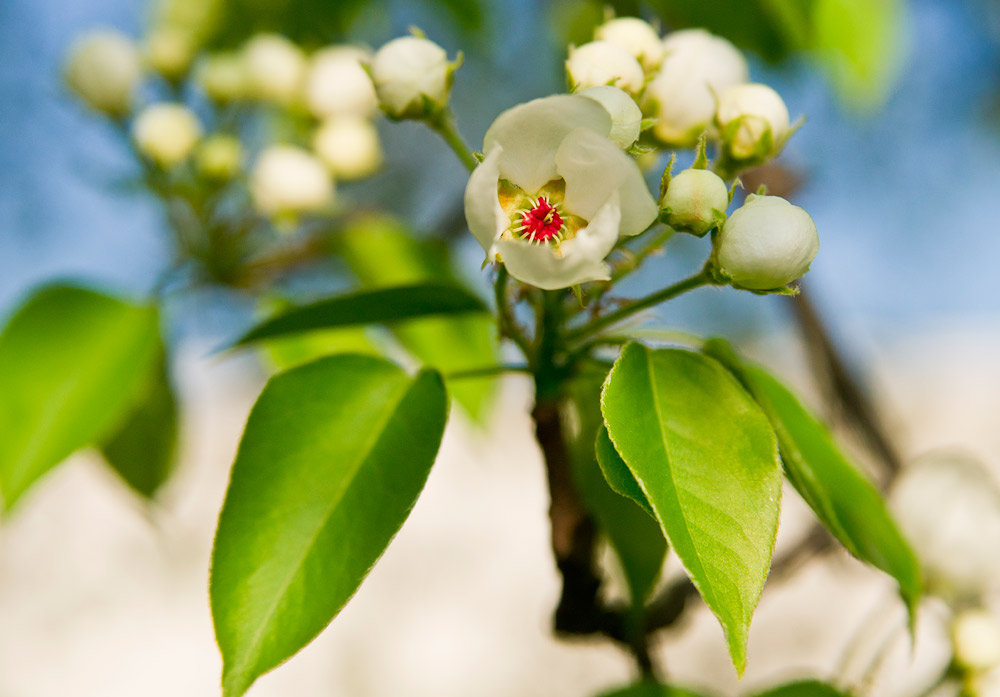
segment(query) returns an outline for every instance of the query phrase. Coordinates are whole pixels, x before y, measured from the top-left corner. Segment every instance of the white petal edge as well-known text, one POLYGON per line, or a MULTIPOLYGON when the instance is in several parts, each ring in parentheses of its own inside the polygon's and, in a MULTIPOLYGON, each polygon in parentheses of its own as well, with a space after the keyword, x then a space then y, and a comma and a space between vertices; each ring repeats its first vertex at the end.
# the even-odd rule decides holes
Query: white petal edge
POLYGON ((489 151, 486 157, 471 174, 466 188, 464 200, 466 218, 470 231, 484 248, 490 261, 495 257, 494 242, 508 226, 507 218, 500 204, 498 197, 499 171, 498 165, 504 149, 498 146, 489 151))
POLYGON ((641 130, 642 112, 639 106, 631 96, 619 88, 607 85, 586 88, 576 93, 581 96, 592 99, 602 105, 608 113, 613 123, 608 138, 622 149, 627 149, 638 139, 641 130))

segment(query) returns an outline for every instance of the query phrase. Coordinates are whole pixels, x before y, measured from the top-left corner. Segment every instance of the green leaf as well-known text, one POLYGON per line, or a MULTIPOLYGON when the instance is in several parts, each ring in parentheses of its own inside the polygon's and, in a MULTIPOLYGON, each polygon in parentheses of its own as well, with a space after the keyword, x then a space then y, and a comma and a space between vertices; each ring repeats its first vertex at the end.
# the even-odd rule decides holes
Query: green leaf
MULTIPOLYGON (((368 287, 382 287, 433 281, 461 284, 454 272, 447 246, 435 240, 417 239, 412 232, 392 221, 380 218, 372 218, 360 222, 337 236, 339 251, 361 283, 368 287)), ((445 374, 458 373, 500 363, 495 319, 490 314, 468 314, 414 320, 391 327, 393 334, 415 358, 445 374)), ((456 380, 448 385, 449 392, 468 415, 477 420, 485 418, 494 393, 495 377, 456 380)))
POLYGON ((424 484, 439 447, 447 416, 447 397, 439 374, 423 370, 413 379, 388 361, 368 356, 340 355, 317 360, 271 378, 252 410, 235 461, 216 535, 210 589, 213 620, 224 663, 223 679, 224 697, 239 697, 259 677, 301 649, 325 627, 351 597, 407 517, 424 484))
POLYGON ((644 681, 625 688, 602 694, 601 697, 708 697, 708 693, 702 692, 693 692, 689 690, 660 684, 650 681, 644 681))
POLYGON ((784 467, 789 480, 822 522, 850 553, 884 571, 896 579, 912 620, 922 591, 921 573, 918 561, 893 520, 881 495, 874 485, 851 464, 835 443, 828 430, 804 408, 790 391, 764 370, 745 361, 723 340, 713 339, 705 344, 705 351, 728 367, 753 395, 769 418, 778 436, 784 467))
POLYGON ((146 381, 145 388, 124 422, 104 443, 101 449, 108 463, 124 480, 128 485, 143 497, 151 498, 172 473, 177 450, 178 408, 169 377, 165 352, 161 345, 159 359, 154 363, 146 381))
POLYGON ((243 345, 266 339, 318 330, 378 323, 386 324, 398 321, 433 315, 460 314, 472 312, 486 313, 486 308, 480 299, 452 284, 425 283, 362 291, 333 297, 306 305, 291 308, 260 324, 241 338, 236 345, 243 345))
POLYGON ((764 692, 757 693, 755 697, 848 697, 845 693, 826 683, 813 680, 805 680, 791 683, 770 689, 764 692))
POLYGON ((77 449, 101 441, 124 417, 154 363, 159 340, 157 314, 154 308, 132 305, 87 289, 55 285, 38 291, 18 310, 0 336, 0 460, 0 487, 6 508, 11 508, 34 482, 77 449))
POLYGON ((642 488, 666 536, 699 591, 724 628, 735 670, 741 674, 745 666, 748 629, 769 569, 777 529, 781 486, 780 467, 774 433, 760 408, 722 366, 701 354, 675 349, 651 350, 637 344, 628 344, 606 380, 601 405, 611 440, 642 488))
POLYGON ((600 469, 611 489, 620 495, 632 500, 650 515, 655 518, 655 514, 646 497, 631 471, 619 454, 612 443, 606 427, 602 425, 598 432, 595 450, 600 469))
POLYGON ((661 573, 667 549, 666 542, 658 524, 629 500, 611 490, 597 463, 594 450, 594 440, 598 431, 604 428, 600 408, 600 391, 602 381, 579 378, 572 383, 570 398, 577 416, 575 429, 569 430, 574 483, 587 509, 593 516, 619 559, 629 590, 632 603, 632 619, 640 627, 644 604, 661 573))

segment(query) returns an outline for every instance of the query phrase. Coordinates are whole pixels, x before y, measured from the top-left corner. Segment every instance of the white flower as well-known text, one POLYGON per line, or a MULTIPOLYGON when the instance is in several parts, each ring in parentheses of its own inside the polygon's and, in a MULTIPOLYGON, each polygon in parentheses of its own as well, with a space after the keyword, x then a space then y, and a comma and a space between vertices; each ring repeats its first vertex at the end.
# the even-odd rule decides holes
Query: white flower
POLYGON ((615 87, 609 86, 588 87, 576 94, 594 100, 601 104, 611 117, 612 123, 609 139, 624 149, 628 149, 638 138, 641 130, 642 114, 641 110, 632 97, 625 92, 615 87))
POLYGON ((136 118, 132 127, 133 140, 141 153, 160 166, 166 168, 179 164, 189 156, 200 138, 202 131, 196 116, 184 105, 172 103, 159 103, 146 108, 136 118))
POLYGON ((926 457, 904 470, 896 482, 891 493, 891 501, 898 523, 923 565, 928 588, 933 592, 953 598, 977 598, 996 585, 1000 569, 1000 492, 994 480, 979 463, 961 457, 935 454, 926 457))
POLYGON ((701 133, 712 125, 716 112, 716 94, 731 86, 745 82, 748 78, 748 69, 745 57, 730 43, 699 28, 670 33, 664 41, 665 54, 660 69, 647 88, 646 94, 653 107, 654 114, 658 119, 653 131, 657 138, 668 145, 686 147, 694 145, 701 133))
POLYGON ((180 29, 169 27, 162 27, 153 31, 147 38, 145 44, 146 56, 150 66, 154 70, 170 80, 180 79, 187 71, 195 57, 196 47, 189 33, 180 29))
POLYGON ((729 203, 729 192, 725 182, 712 171, 703 169, 686 169, 671 179, 661 205, 668 215, 667 222, 675 229, 688 231, 696 235, 702 235, 725 220, 725 213, 729 203))
POLYGON ((215 134, 200 142, 196 152, 196 165, 200 173, 209 178, 222 180, 231 178, 239 172, 243 156, 243 150, 239 140, 233 136, 225 134, 215 134))
POLYGON ((297 147, 282 145, 273 145, 263 151, 257 161, 251 176, 250 189, 254 204, 258 211, 266 215, 277 216, 325 210, 333 203, 334 187, 331 177, 322 163, 308 152, 297 147))
POLYGON ((606 41, 622 47, 638 60, 645 71, 653 71, 659 66, 665 53, 665 49, 658 33, 649 23, 641 19, 633 17, 613 18, 595 29, 594 38, 601 41, 606 41))
POLYGON ((736 286, 756 290, 777 289, 799 278, 806 273, 819 248, 819 239, 814 222, 806 211, 780 197, 750 195, 744 204, 726 220, 714 242, 713 258, 717 269, 736 286))
POLYGON ((248 96, 249 87, 245 61, 242 55, 235 53, 228 52, 213 54, 205 57, 199 64, 196 71, 196 78, 208 96, 219 103, 228 103, 248 96))
POLYGON ((109 30, 97 30, 87 34, 75 42, 69 52, 65 69, 65 80, 70 89, 94 109, 112 116, 121 116, 130 112, 133 96, 142 78, 142 61, 138 50, 132 41, 117 31, 109 30))
POLYGON ((443 107, 447 102, 455 66, 447 60, 447 55, 443 48, 428 39, 412 36, 396 38, 383 46, 376 52, 371 64, 372 76, 380 104, 387 114, 395 118, 419 118, 426 116, 424 99, 439 107, 443 107))
POLYGON ((502 113, 487 131, 484 142, 485 159, 471 175, 464 197, 468 227, 492 260, 499 257, 513 277, 546 290, 563 288, 594 280, 608 280, 610 269, 604 260, 621 235, 635 235, 647 228, 657 216, 657 207, 635 162, 608 139, 612 120, 597 102, 578 95, 557 95, 524 103, 502 113))
POLYGON ((983 609, 972 609, 963 611, 956 616, 952 625, 952 636, 955 661, 968 670, 974 673, 984 672, 1000 665, 1000 625, 991 613, 983 609))
POLYGON ((786 106, 780 95, 767 85, 753 83, 729 87, 720 93, 717 115, 717 122, 726 147, 731 155, 737 159, 764 158, 779 151, 789 133, 789 114, 786 106))
POLYGON ((314 140, 314 148, 321 159, 337 178, 349 180, 360 179, 372 175, 382 164, 382 152, 378 133, 373 123, 367 119, 357 116, 339 116, 326 120, 317 131, 314 140))
POLYGON ((378 106, 378 101, 372 81, 362 65, 370 57, 364 50, 352 47, 341 46, 324 49, 313 55, 305 87, 305 100, 308 107, 315 116, 322 118, 343 115, 368 117, 374 114, 378 106))
POLYGON ((253 96, 261 100, 287 106, 299 99, 306 68, 306 58, 303 52, 298 46, 282 36, 274 34, 258 34, 251 39, 244 48, 245 68, 249 87, 253 96))
POLYGON ((575 91, 595 86, 612 85, 634 95, 639 95, 645 84, 645 75, 641 65, 627 50, 616 44, 606 41, 593 41, 577 47, 570 47, 569 56, 566 62, 566 70, 575 91))

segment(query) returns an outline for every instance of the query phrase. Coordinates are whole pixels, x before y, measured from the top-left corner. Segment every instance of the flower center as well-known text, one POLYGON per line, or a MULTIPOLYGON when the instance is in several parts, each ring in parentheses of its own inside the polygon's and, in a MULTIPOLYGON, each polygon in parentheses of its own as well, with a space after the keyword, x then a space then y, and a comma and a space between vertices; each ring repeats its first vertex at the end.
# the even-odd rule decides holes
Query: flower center
POLYGON ((515 230, 521 237, 533 242, 547 242, 561 239, 565 231, 564 221, 558 209, 558 204, 552 204, 544 195, 530 201, 534 207, 523 212, 520 223, 515 230))

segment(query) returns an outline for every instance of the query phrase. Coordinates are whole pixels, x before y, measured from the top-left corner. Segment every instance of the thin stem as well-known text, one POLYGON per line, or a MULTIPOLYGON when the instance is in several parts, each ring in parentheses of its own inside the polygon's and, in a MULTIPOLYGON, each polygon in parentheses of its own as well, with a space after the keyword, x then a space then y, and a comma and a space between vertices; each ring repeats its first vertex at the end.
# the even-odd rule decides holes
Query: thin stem
POLYGON ((593 294, 589 306, 596 309, 604 295, 619 281, 639 268, 649 256, 661 248, 676 232, 671 228, 667 227, 658 230, 655 225, 642 235, 648 235, 641 247, 634 252, 626 247, 621 250, 627 256, 623 263, 612 272, 610 281, 599 287, 593 294))
POLYGON ((469 171, 473 171, 477 167, 478 162, 470 149, 456 129, 454 116, 449 110, 445 109, 435 116, 427 120, 429 127, 439 134, 447 144, 455 153, 469 171))
POLYGON ((446 374, 444 379, 452 381, 456 380, 486 377, 512 372, 531 373, 531 368, 526 364, 501 364, 487 367, 465 370, 446 374))
POLYGON ((511 309, 507 302, 507 286, 509 279, 509 273, 501 264, 494 287, 498 316, 499 331, 501 338, 506 337, 512 339, 526 357, 530 357, 531 353, 531 347, 512 316, 511 309))
POLYGON ((592 335, 609 326, 621 321, 642 310, 678 296, 688 291, 707 285, 714 284, 714 280, 707 267, 697 273, 668 287, 642 298, 633 301, 614 311, 600 317, 568 334, 567 338, 572 341, 582 339, 592 335))

